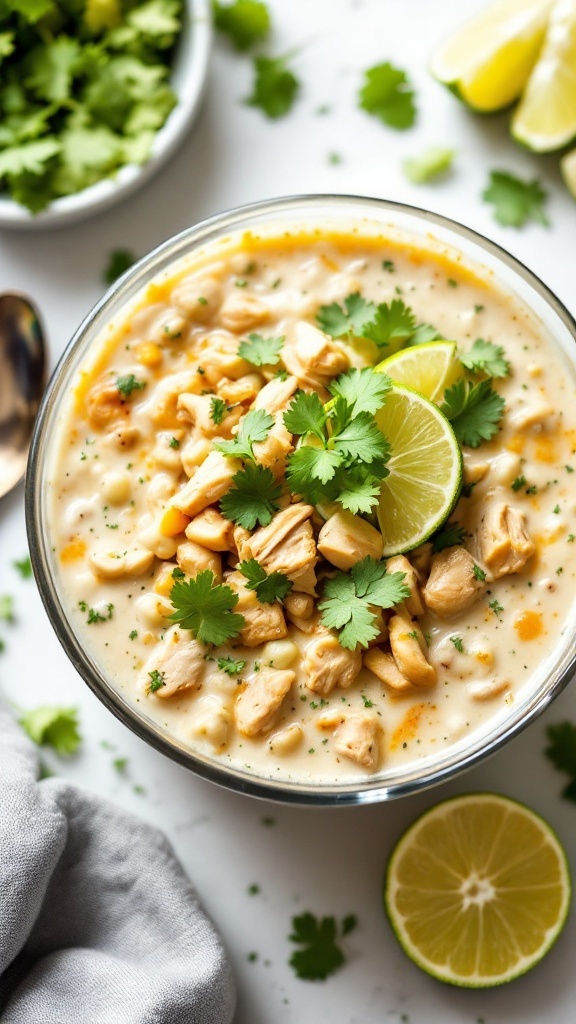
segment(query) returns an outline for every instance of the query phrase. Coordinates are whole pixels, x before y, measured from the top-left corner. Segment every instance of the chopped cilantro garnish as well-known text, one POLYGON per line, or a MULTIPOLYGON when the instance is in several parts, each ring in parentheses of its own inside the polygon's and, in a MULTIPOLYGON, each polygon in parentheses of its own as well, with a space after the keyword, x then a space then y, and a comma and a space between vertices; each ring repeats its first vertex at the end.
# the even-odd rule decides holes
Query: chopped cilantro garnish
POLYGON ((460 653, 464 653, 464 649, 463 642, 461 638, 452 636, 450 640, 453 644, 456 650, 460 653))
POLYGON ((164 675, 164 673, 158 670, 149 671, 150 682, 148 685, 148 693, 154 693, 166 685, 164 675))
POLYGON ((133 252, 123 249, 116 249, 111 252, 103 276, 105 284, 111 285, 131 267, 138 260, 133 252))
POLYGON ((360 106, 368 113, 379 118, 387 126, 402 130, 412 126, 416 118, 416 109, 414 101, 414 93, 406 73, 402 70, 394 67, 389 61, 371 68, 365 72, 365 82, 360 93, 360 106))
POLYGON ((129 375, 120 376, 116 379, 115 383, 118 390, 124 397, 130 397, 135 390, 141 390, 145 388, 147 382, 141 382, 137 380, 134 374, 127 374, 129 375))
POLYGON ((32 577, 32 568, 31 561, 29 556, 26 556, 20 560, 13 560, 12 565, 19 574, 22 579, 28 579, 32 577))
POLYGON ((386 564, 367 557, 354 565, 348 573, 339 571, 324 583, 323 598, 318 607, 322 614, 321 621, 326 627, 340 630, 338 639, 342 646, 354 650, 357 646, 366 647, 379 633, 375 615, 370 606, 385 608, 393 607, 411 594, 404 582, 405 573, 386 573, 386 564))
POLYGON ((266 338, 257 333, 248 334, 248 341, 241 341, 238 350, 240 356, 255 366, 276 365, 280 359, 280 352, 284 343, 284 337, 275 337, 266 338))
POLYGON ((474 563, 473 568, 473 574, 476 580, 483 582, 486 580, 486 572, 476 563, 474 563))
POLYGON ((358 292, 348 296, 344 301, 342 307, 335 302, 327 306, 321 306, 316 317, 319 326, 326 333, 335 338, 354 336, 362 336, 364 325, 370 321, 375 313, 377 307, 374 303, 366 301, 358 292))
POLYGON ((515 478, 512 482, 511 486, 514 492, 519 490, 526 485, 526 479, 523 473, 521 475, 515 478))
POLYGON ((259 107, 268 118, 276 119, 286 115, 291 109, 295 101, 300 88, 300 82, 287 66, 287 57, 270 58, 262 56, 254 58, 254 80, 252 93, 246 100, 248 105, 259 107))
POLYGON ((110 603, 106 604, 107 614, 101 612, 94 608, 88 606, 85 601, 79 601, 78 605, 81 611, 87 614, 86 624, 92 624, 101 623, 110 620, 113 614, 114 605, 110 603))
POLYGON ((489 608, 493 611, 495 615, 497 615, 504 610, 503 606, 499 604, 498 600, 495 599, 489 603, 489 608))
POLYGON ((233 485, 220 501, 220 510, 225 517, 249 530, 254 529, 256 525, 267 526, 279 507, 277 501, 281 493, 281 485, 277 483, 270 469, 266 467, 248 462, 243 469, 237 472, 232 479, 233 485))
POLYGON ((437 146, 430 146, 421 156, 404 159, 403 168, 409 180, 416 184, 422 184, 442 174, 450 169, 455 153, 453 149, 437 146))
POLYGON ((508 376, 510 372, 510 365, 505 356, 505 351, 503 347, 494 344, 481 338, 477 338, 469 352, 460 354, 460 360, 467 369, 474 373, 482 373, 494 378, 502 378, 508 376))
POLYGON ((210 409, 210 417, 215 425, 219 425, 224 417, 228 407, 223 399, 222 399, 215 396, 211 398, 210 409))
POLYGON ((171 575, 174 580, 181 580, 185 579, 185 574, 183 570, 179 566, 175 566, 171 571, 171 575))
POLYGON ((382 267, 386 272, 393 273, 395 272, 395 263, 391 260, 382 260, 382 267))
MULTIPOLYGON (((292 942, 303 947, 292 954, 289 963, 299 978, 306 980, 323 980, 336 971, 345 961, 344 954, 337 942, 339 930, 334 916, 318 919, 309 911, 292 918, 292 931, 289 937, 292 942)), ((355 915, 347 915, 340 925, 341 937, 351 932, 357 923, 355 915)))
POLYGON ((125 774, 128 763, 128 757, 119 757, 112 760, 112 764, 113 768, 121 775, 125 774))
POLYGON ((487 202, 493 204, 495 219, 504 226, 522 227, 526 222, 532 220, 545 226, 550 225, 544 210, 544 205, 547 195, 538 180, 525 181, 505 171, 491 171, 489 185, 482 194, 482 198, 487 202))
POLYGON ((77 709, 54 706, 41 706, 24 712, 18 720, 32 740, 39 745, 52 747, 60 755, 75 753, 81 741, 81 737, 78 730, 77 709))
POLYGON ((249 411, 241 420, 236 437, 232 440, 218 442, 214 444, 215 449, 230 457, 249 459, 255 461, 252 447, 254 443, 265 440, 274 422, 273 417, 263 409, 249 411))
POLYGON ((432 543, 434 551, 439 552, 449 547, 463 545, 466 537, 466 531, 457 523, 447 522, 432 538, 432 543))
POLYGON ((216 584, 216 578, 212 570, 206 569, 197 574, 195 578, 184 581, 178 580, 171 589, 169 597, 175 610, 170 619, 179 624, 182 629, 190 630, 199 641, 219 646, 240 633, 245 621, 243 616, 232 611, 238 601, 238 597, 228 585, 216 584))
POLYGON ((246 664, 246 660, 236 659, 230 656, 217 658, 217 665, 220 670, 231 676, 235 676, 240 675, 246 664))
POLYGON ((132 630, 129 634, 129 638, 131 641, 135 640, 138 636, 138 631, 136 630, 132 630))
POLYGON ((373 319, 368 323, 364 324, 363 335, 373 341, 380 347, 388 347, 391 341, 401 342, 407 340, 416 331, 416 321, 412 310, 400 299, 394 299, 390 304, 382 303, 378 306, 373 319))
POLYGON ((467 447, 476 448, 485 440, 489 440, 497 433, 504 410, 504 400, 491 386, 490 380, 485 380, 475 384, 460 379, 444 392, 444 400, 440 408, 450 421, 459 443, 467 447))
POLYGON ((169 447, 176 450, 180 448, 180 442, 176 437, 172 436, 169 442, 169 447))
POLYGON ((547 736, 550 744, 544 751, 545 755, 559 771, 566 773, 570 780, 562 792, 562 797, 576 803, 576 725, 568 721, 547 726, 547 736))
POLYGON ((239 51, 245 51, 257 42, 263 41, 268 36, 270 29, 270 17, 266 4, 257 0, 235 0, 230 5, 214 0, 212 4, 215 28, 228 35, 235 48, 239 51))
POLYGON ((259 602, 267 604, 272 604, 279 600, 283 600, 292 590, 293 584, 283 572, 278 571, 268 574, 255 558, 238 563, 238 569, 247 580, 246 588, 255 592, 259 602))

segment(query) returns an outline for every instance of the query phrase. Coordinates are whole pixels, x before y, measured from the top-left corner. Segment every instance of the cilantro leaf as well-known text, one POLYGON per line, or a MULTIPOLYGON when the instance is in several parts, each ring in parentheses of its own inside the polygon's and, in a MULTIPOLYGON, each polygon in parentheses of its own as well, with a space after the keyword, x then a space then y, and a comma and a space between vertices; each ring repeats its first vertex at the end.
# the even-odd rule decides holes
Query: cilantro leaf
POLYGON ((0 151, 0 179, 5 177, 9 179, 27 173, 33 175, 40 175, 45 171, 47 163, 61 151, 61 145, 55 138, 46 138, 17 145, 0 151))
POLYGON ((32 578, 33 572, 30 558, 28 555, 20 560, 14 560, 12 564, 23 580, 26 579, 32 578))
POLYGON ((367 301, 358 293, 352 293, 345 299, 342 307, 335 302, 329 305, 321 306, 317 314, 317 323, 324 332, 335 338, 354 336, 362 336, 364 326, 373 316, 376 310, 376 304, 367 301))
POLYGON ((62 103, 70 98, 74 73, 81 53, 79 40, 62 35, 41 46, 37 47, 28 55, 27 64, 28 73, 25 82, 26 87, 40 100, 57 103, 62 103))
POLYGON ((273 417, 263 409, 249 411, 241 420, 236 437, 232 440, 227 441, 215 442, 214 448, 228 456, 254 460, 253 447, 254 443, 265 440, 274 422, 273 417))
POLYGON ((322 602, 317 606, 322 613, 321 622, 328 628, 340 629, 339 642, 344 647, 355 651, 357 646, 366 647, 379 633, 376 618, 369 605, 385 608, 392 607, 409 596, 409 589, 404 583, 405 573, 386 573, 386 563, 367 557, 354 565, 348 574, 339 570, 334 577, 325 582, 322 602))
POLYGON ((235 0, 230 4, 224 4, 216 0, 212 2, 215 28, 228 36, 238 51, 244 51, 248 49, 255 43, 266 39, 270 30, 270 17, 266 4, 257 0, 235 0))
POLYGON ((210 417, 216 426, 221 423, 228 408, 224 400, 215 396, 212 396, 210 404, 210 417))
POLYGON ((317 495, 317 481, 324 485, 333 478, 338 467, 342 461, 342 454, 337 451, 314 447, 307 445, 303 445, 288 456, 287 465, 287 476, 292 492, 309 496, 314 503, 319 499, 317 495))
POLYGON ((562 797, 576 803, 576 725, 568 721, 559 723, 548 726, 546 731, 550 744, 544 751, 546 756, 558 770, 567 774, 570 780, 562 792, 562 797))
POLYGON ((544 204, 547 198, 547 194, 537 179, 530 181, 523 180, 505 171, 491 171, 489 186, 482 192, 482 199, 494 205, 494 215, 497 222, 505 226, 521 227, 527 222, 531 220, 549 227, 549 222, 544 210, 544 204))
POLYGON ((74 754, 82 740, 78 730, 77 709, 54 706, 41 706, 26 711, 17 719, 32 740, 38 745, 51 746, 59 755, 74 754))
POLYGON ((233 487, 220 499, 220 510, 225 517, 248 530, 253 530, 256 525, 267 526, 279 508, 277 501, 281 493, 281 485, 277 483, 270 469, 266 467, 248 462, 243 469, 238 471, 232 479, 233 487))
POLYGON ((497 433, 504 410, 504 400, 491 386, 490 379, 474 384, 464 380, 460 380, 444 392, 444 400, 439 410, 449 419, 460 444, 475 449, 485 440, 489 440, 497 433))
POLYGON ((285 426, 290 433, 300 435, 311 433, 323 441, 324 437, 324 430, 327 418, 323 405, 315 391, 309 394, 299 390, 294 397, 288 409, 283 416, 285 426))
POLYGON ((244 341, 240 342, 238 353, 243 358, 255 366, 276 365, 280 359, 280 352, 284 343, 284 337, 271 338, 266 338, 257 333, 253 333, 248 336, 248 341, 244 341))
POLYGON ((292 590, 293 584, 283 572, 278 571, 268 574, 256 559, 253 558, 247 561, 243 561, 238 564, 238 569, 247 580, 246 588, 255 591, 259 602, 267 604, 273 604, 278 600, 283 600, 292 590))
POLYGON ((246 660, 236 659, 230 656, 228 656, 217 659, 217 665, 219 669, 229 675, 234 676, 240 675, 246 664, 246 660))
POLYGON ((253 61, 255 77, 252 92, 245 102, 249 105, 259 107, 269 119, 276 119, 286 115, 292 108, 300 88, 300 83, 296 76, 287 68, 286 57, 273 58, 257 57, 253 61))
POLYGON ((373 341, 380 347, 386 347, 393 341, 404 341, 412 335, 416 328, 416 321, 412 310, 400 299, 394 299, 390 304, 382 303, 378 306, 372 320, 363 326, 363 336, 373 341))
POLYGON ((156 669, 149 672, 148 673, 150 680, 147 687, 147 694, 155 693, 166 685, 164 673, 156 669))
POLYGON ((0 621, 4 621, 10 623, 15 623, 14 602, 12 595, 2 595, 0 598, 0 621))
POLYGON ((439 552, 449 547, 463 545, 466 537, 466 532, 463 527, 456 523, 448 522, 438 531, 434 535, 431 539, 434 552, 439 552))
POLYGON ((401 130, 411 127, 416 120, 416 109, 414 101, 414 93, 406 73, 402 70, 394 67, 389 61, 371 68, 365 72, 365 82, 360 94, 360 106, 368 113, 379 118, 387 126, 401 130))
POLYGON ((329 387, 330 392, 335 396, 339 396, 345 400, 349 408, 356 414, 363 412, 374 414, 381 408, 384 403, 385 397, 392 385, 392 381, 386 374, 374 372, 371 368, 367 367, 360 370, 354 368, 340 375, 329 387))
POLYGON ((134 374, 129 374, 127 375, 120 376, 116 379, 115 383, 118 390, 124 397, 130 397, 135 390, 141 390, 145 388, 146 382, 138 381, 134 374))
POLYGON ((474 342, 470 351, 460 355, 461 362, 470 371, 476 373, 483 373, 494 378, 502 378, 510 375, 510 365, 505 356, 505 351, 503 347, 494 344, 481 338, 477 338, 474 342))
POLYGON ((418 325, 407 340, 406 344, 410 346, 418 345, 428 343, 442 338, 442 336, 434 326, 424 323, 418 325))
POLYGON ((371 415, 366 412, 362 412, 357 415, 333 438, 334 449, 350 458, 358 459, 363 462, 370 463, 375 459, 388 460, 391 453, 390 446, 371 415))
POLYGON ((437 146, 430 146, 420 157, 407 158, 403 164, 403 168, 409 180, 416 184, 421 184, 446 172, 451 166, 455 153, 453 149, 437 146))
POLYGON ((237 636, 243 628, 245 621, 243 616, 232 611, 238 601, 238 597, 230 587, 225 585, 215 584, 216 577, 211 570, 207 569, 197 574, 195 578, 184 581, 177 581, 171 589, 169 596, 175 610, 169 618, 179 624, 180 628, 189 630, 201 642, 218 646, 237 636))
POLYGON ((10 0, 9 5, 10 9, 21 14, 29 23, 34 23, 42 17, 52 11, 53 7, 52 0, 10 0))
MULTIPOLYGON (((333 916, 318 919, 309 911, 292 918, 292 932, 289 937, 290 941, 304 947, 293 952, 289 962, 298 977, 305 980, 323 980, 336 971, 345 961, 344 954, 337 943, 338 933, 336 921, 333 916)), ((342 922, 342 935, 346 935, 356 924, 354 915, 350 915, 342 922)))
POLYGON ((135 254, 129 250, 123 249, 115 249, 110 254, 103 276, 105 284, 111 285, 131 267, 137 260, 135 254))
POLYGON ((339 488, 334 499, 345 509, 354 514, 361 513, 369 514, 378 502, 380 495, 382 478, 390 472, 386 469, 382 476, 378 477, 371 474, 366 474, 355 467, 344 471, 338 475, 339 488))

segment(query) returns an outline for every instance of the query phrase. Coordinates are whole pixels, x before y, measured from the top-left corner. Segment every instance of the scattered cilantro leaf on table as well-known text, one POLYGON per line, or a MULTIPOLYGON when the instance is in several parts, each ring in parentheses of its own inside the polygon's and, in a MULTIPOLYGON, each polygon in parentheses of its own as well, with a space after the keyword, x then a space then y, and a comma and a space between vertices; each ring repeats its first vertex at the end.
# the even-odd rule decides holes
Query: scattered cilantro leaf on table
POLYGON ((136 255, 129 250, 123 249, 115 249, 110 253, 107 264, 103 273, 104 284, 111 285, 131 267, 137 260, 136 255))
POLYGON ((494 205, 494 215, 497 222, 504 226, 522 227, 526 223, 531 220, 549 227, 549 222, 544 209, 547 194, 537 179, 528 182, 503 171, 491 171, 489 185, 482 194, 483 200, 494 205))
POLYGON ((463 545, 466 537, 466 531, 458 523, 448 522, 440 530, 435 533, 431 539, 434 552, 439 552, 449 547, 463 545))
POLYGON ((270 469, 266 467, 249 462, 233 476, 231 489, 220 499, 220 510, 226 518, 248 530, 253 530, 256 525, 267 526, 279 508, 277 502, 281 493, 281 485, 277 483, 270 469))
POLYGON ((389 609, 410 595, 409 589, 404 582, 405 573, 387 573, 385 561, 379 562, 367 556, 351 568, 350 572, 338 571, 334 577, 325 581, 321 603, 317 606, 322 613, 321 621, 327 628, 340 630, 338 639, 342 646, 352 650, 358 646, 365 647, 380 633, 371 606, 389 609))
POLYGON ((325 306, 321 306, 317 315, 317 323, 324 332, 334 338, 339 338, 353 336, 362 336, 364 326, 371 320, 376 311, 376 305, 366 300, 358 293, 353 293, 344 300, 342 308, 335 302, 325 306))
POLYGON ((248 334, 248 340, 240 342, 238 353, 241 357, 255 366, 276 365, 280 359, 280 352, 284 343, 284 337, 272 337, 266 338, 257 333, 248 334))
POLYGON ((571 778, 562 792, 562 796, 566 799, 576 803, 576 725, 568 721, 559 723, 548 726, 546 731, 549 743, 544 752, 546 756, 558 770, 567 774, 571 778))
POLYGON ((365 71, 365 82, 360 92, 360 107, 368 113, 379 118, 387 126, 401 130, 409 128, 414 124, 416 117, 416 108, 414 100, 414 93, 406 72, 385 61, 365 71))
POLYGON ((444 400, 440 407, 441 412, 449 419, 460 444, 467 447, 476 448, 484 441, 490 440, 497 433, 504 410, 504 400, 491 386, 490 380, 484 380, 475 385, 468 381, 460 380, 444 392, 444 400))
POLYGON ((14 598, 10 595, 2 595, 0 598, 0 621, 4 621, 12 624, 15 620, 14 603, 14 598))
POLYGON ((29 555, 28 555, 19 560, 14 560, 12 564, 14 568, 18 573, 22 579, 31 579, 33 574, 31 562, 29 555))
POLYGON ((214 448, 227 456, 247 459, 255 461, 252 444, 265 440, 274 422, 273 417, 263 409, 249 411, 241 420, 236 437, 230 440, 215 442, 214 448))
POLYGON ((239 634, 245 623, 244 617, 232 611, 238 601, 238 597, 229 586, 215 583, 216 578, 212 570, 206 569, 197 574, 195 578, 184 581, 177 581, 170 591, 169 598, 175 610, 169 617, 171 621, 177 622, 182 629, 190 630, 199 641, 218 646, 235 637, 239 634))
MULTIPOLYGON (((289 962, 298 977, 304 980, 324 980, 345 963, 345 956, 337 941, 340 937, 336 920, 333 916, 317 918, 309 911, 292 918, 292 931, 289 937, 290 941, 303 947, 293 952, 289 962)), ((346 915, 340 926, 341 938, 350 933, 357 924, 356 915, 346 915)))
POLYGON ((483 373, 494 378, 504 378, 510 374, 510 363, 506 360, 504 348, 481 338, 477 338, 468 352, 460 353, 459 358, 463 365, 473 373, 483 373))
POLYGON ((54 706, 41 706, 34 709, 28 710, 21 714, 18 720, 32 740, 40 746, 50 746, 60 755, 71 754, 75 753, 81 741, 81 737, 78 728, 77 709, 54 706))
POLYGON ((278 600, 282 600, 291 592, 293 585, 292 581, 282 572, 278 571, 268 574, 255 558, 238 563, 238 569, 247 580, 246 588, 255 592, 259 602, 267 604, 273 604, 278 600))
POLYGON ((291 110, 300 89, 300 82, 287 65, 287 57, 270 58, 261 56, 254 58, 254 80, 252 93, 246 100, 247 104, 261 109, 265 115, 271 119, 277 119, 283 117, 291 110))
POLYGON ((212 6, 214 17, 214 23, 217 30, 227 35, 238 51, 245 51, 257 42, 265 40, 269 34, 270 28, 270 16, 266 4, 257 0, 235 0, 230 4, 226 4, 213 0, 212 6))
POLYGON ((431 146, 418 157, 404 159, 403 168, 409 180, 416 184, 422 184, 444 173, 451 168, 455 153, 453 149, 437 146, 431 146))

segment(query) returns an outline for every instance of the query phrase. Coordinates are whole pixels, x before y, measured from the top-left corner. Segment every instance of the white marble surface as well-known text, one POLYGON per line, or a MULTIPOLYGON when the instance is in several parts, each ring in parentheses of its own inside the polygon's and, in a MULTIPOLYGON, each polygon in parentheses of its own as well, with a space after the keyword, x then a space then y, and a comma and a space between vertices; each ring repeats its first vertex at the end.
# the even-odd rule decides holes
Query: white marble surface
MULTIPOLYGON (((67 761, 45 757, 58 772, 136 812, 167 832, 223 936, 233 961, 239 995, 236 1024, 323 1024, 383 1024, 410 1020, 411 1024, 543 1024, 573 1024, 576 989, 573 961, 576 933, 574 914, 554 951, 529 976, 498 990, 472 993, 442 986, 421 973, 399 950, 381 909, 381 883, 387 855, 403 828, 423 809, 451 793, 491 789, 525 800, 554 825, 576 864, 576 807, 558 798, 564 780, 543 757, 545 724, 576 716, 576 690, 570 687, 534 725, 481 767, 440 789, 392 804, 360 808, 310 810, 282 807, 227 792, 194 777, 145 745, 108 713, 78 678, 53 635, 33 583, 19 580, 10 563, 26 551, 21 487, 0 505, 0 593, 15 594, 18 622, 1 630, 8 648, 0 657, 0 692, 26 706, 48 701, 79 706, 84 740, 79 756, 67 761), (358 914, 359 928, 346 940, 347 964, 324 984, 298 981, 288 965, 290 917, 308 908, 318 914, 358 914), (127 777, 120 777, 111 765, 114 757, 128 757, 127 777), (144 796, 133 792, 133 785, 146 787, 144 796), (257 895, 247 894, 251 884, 261 887, 257 895)), ((101 294, 101 272, 113 247, 129 247, 141 254, 180 229, 218 211, 265 197, 306 192, 343 192, 390 198, 437 210, 470 225, 503 245, 535 271, 576 313, 576 206, 562 187, 555 158, 536 158, 514 145, 507 135, 507 115, 476 119, 430 78, 425 67, 432 47, 463 15, 460 0, 273 0, 275 31, 270 48, 275 54, 296 50, 294 65, 303 82, 302 96, 289 117, 274 124, 241 102, 250 90, 251 64, 218 40, 213 57, 207 100, 195 130, 169 166, 122 206, 72 227, 26 235, 0 233, 0 288, 24 288, 38 300, 46 320, 53 364, 78 323, 101 294), (417 125, 407 133, 393 132, 357 109, 356 96, 364 69, 388 59, 409 70, 416 87, 420 113, 417 125), (479 195, 495 167, 541 179, 549 194, 550 230, 533 224, 520 231, 498 227, 479 195), (417 187, 404 180, 400 161, 431 143, 452 145, 459 151, 453 174, 441 183, 417 187), (318 117, 315 108, 328 102, 332 112, 318 117), (333 151, 343 158, 338 166, 328 162, 333 151)))

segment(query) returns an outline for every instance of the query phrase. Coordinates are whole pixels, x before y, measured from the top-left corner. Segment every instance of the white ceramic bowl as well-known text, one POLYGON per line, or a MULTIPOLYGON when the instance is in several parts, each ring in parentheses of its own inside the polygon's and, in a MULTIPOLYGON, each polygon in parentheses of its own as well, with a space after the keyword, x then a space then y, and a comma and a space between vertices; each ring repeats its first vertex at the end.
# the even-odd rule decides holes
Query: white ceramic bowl
POLYGON ((206 81, 212 36, 210 0, 185 0, 185 11, 182 29, 177 43, 170 82, 179 101, 155 137, 150 158, 142 165, 124 165, 114 177, 104 179, 77 193, 57 199, 41 212, 33 214, 20 204, 8 198, 0 197, 0 227, 23 230, 55 227, 77 221, 108 208, 133 192, 151 177, 174 153, 193 124, 200 107, 206 81))

